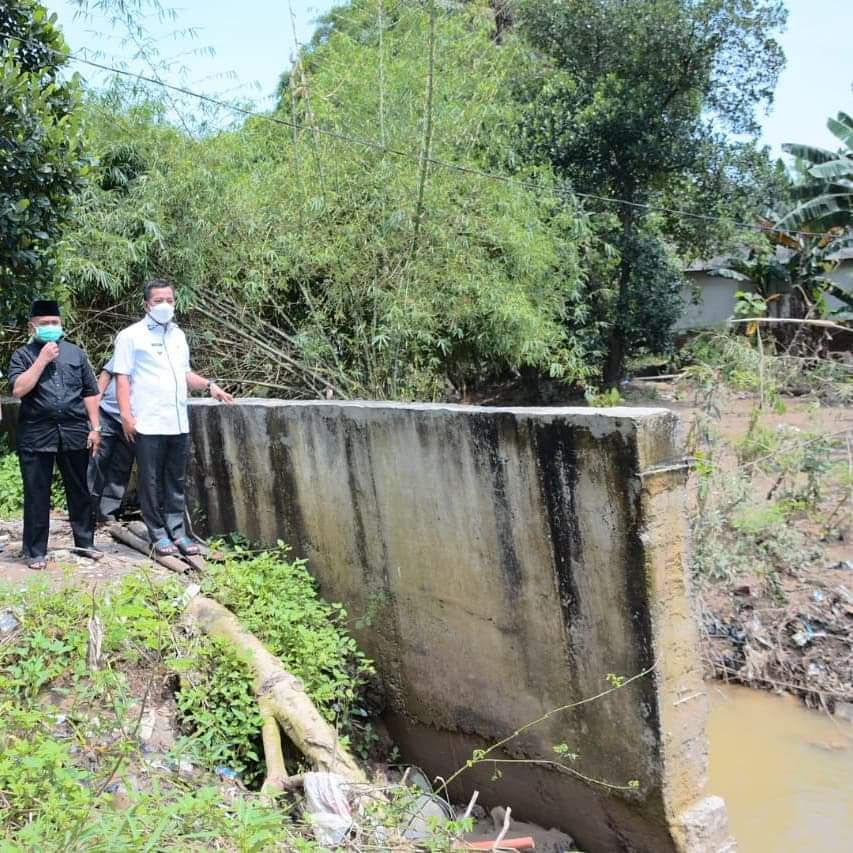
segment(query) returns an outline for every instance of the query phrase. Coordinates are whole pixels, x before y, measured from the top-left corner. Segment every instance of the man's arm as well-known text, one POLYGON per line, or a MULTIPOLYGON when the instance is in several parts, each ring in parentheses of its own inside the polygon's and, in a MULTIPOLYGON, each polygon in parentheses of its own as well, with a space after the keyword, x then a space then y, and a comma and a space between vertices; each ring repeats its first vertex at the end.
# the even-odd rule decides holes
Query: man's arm
POLYGON ((96 455, 100 446, 101 439, 100 430, 99 405, 100 398, 98 394, 86 396, 83 399, 91 427, 87 441, 87 447, 91 449, 92 457, 96 455))
POLYGON ((116 394, 124 435, 129 442, 134 442, 136 434, 136 423, 132 413, 131 404, 131 375, 133 371, 135 359, 135 351, 133 339, 129 329, 124 329, 117 337, 115 343, 112 370, 116 383, 116 394))
POLYGON ((82 389, 83 401, 86 408, 90 424, 90 430, 86 446, 91 449, 92 455, 96 455, 101 443, 100 426, 100 414, 99 407, 101 394, 88 358, 84 354, 82 362, 82 389))
POLYGON ((230 404, 234 404, 234 398, 210 380, 192 371, 187 371, 186 376, 187 386, 190 391, 208 391, 213 399, 230 404))
POLYGON ((116 386, 116 395, 124 434, 128 441, 134 442, 136 434, 136 422, 132 414, 131 408, 130 389, 130 376, 123 374, 115 374, 116 386))
POLYGON ((97 382, 99 393, 102 396, 105 392, 109 384, 113 377, 112 373, 105 369, 103 369, 97 378, 97 382))
POLYGON ((19 372, 15 371, 22 366, 13 359, 10 371, 9 380, 12 387, 12 394, 14 398, 21 399, 32 391, 39 381, 44 370, 50 362, 54 361, 59 355, 59 345, 52 342, 44 344, 35 361, 28 369, 19 372))

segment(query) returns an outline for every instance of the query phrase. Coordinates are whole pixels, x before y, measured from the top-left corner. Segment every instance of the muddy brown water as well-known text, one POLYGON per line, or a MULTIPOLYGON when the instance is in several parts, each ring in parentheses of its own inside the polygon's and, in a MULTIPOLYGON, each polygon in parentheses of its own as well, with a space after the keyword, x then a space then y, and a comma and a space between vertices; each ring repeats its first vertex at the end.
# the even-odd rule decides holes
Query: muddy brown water
POLYGON ((709 790, 726 800, 732 830, 737 840, 739 853, 780 853, 784 851, 819 851, 823 853, 849 853, 853 848, 853 724, 806 709, 794 699, 744 687, 714 685, 711 689, 709 790))

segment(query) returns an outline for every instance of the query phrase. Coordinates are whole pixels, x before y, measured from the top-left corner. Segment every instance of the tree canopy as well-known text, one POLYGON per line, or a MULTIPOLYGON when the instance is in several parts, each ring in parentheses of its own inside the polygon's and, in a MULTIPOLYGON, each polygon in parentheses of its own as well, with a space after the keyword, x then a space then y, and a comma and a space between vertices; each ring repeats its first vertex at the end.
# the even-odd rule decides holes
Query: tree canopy
POLYGON ((43 6, 33 0, 11 0, 0 7, 0 146, 0 322, 11 323, 21 316, 33 295, 52 291, 60 282, 57 267, 58 241, 67 222, 87 164, 81 146, 78 109, 79 83, 75 78, 63 79, 60 74, 66 49, 54 15, 49 15, 43 6))
MULTIPOLYGON (((629 344, 629 329, 638 324, 622 310, 642 301, 642 291, 632 294, 632 286, 672 293, 673 289, 649 268, 648 255, 634 256, 635 247, 646 244, 654 231, 665 241, 660 224, 650 220, 646 206, 665 194, 678 200, 680 187, 696 188, 691 176, 705 171, 708 162, 721 148, 715 125, 740 133, 757 131, 756 110, 769 103, 785 58, 774 37, 787 17, 781 2, 770 0, 520 0, 518 25, 543 58, 536 74, 523 81, 519 98, 527 103, 518 148, 535 161, 548 164, 578 192, 591 195, 589 206, 611 212, 617 221, 603 235, 619 250, 622 260, 613 285, 619 294, 603 316, 610 329, 605 379, 613 383, 621 377, 629 344), (637 264, 645 269, 641 282, 634 269, 637 264)), ((660 316, 672 317, 672 308, 660 316)))
POLYGON ((154 273, 169 275, 180 285, 179 305, 192 310, 198 357, 215 362, 216 376, 254 381, 274 393, 335 394, 430 398, 444 395, 488 371, 532 369, 573 382, 585 380, 592 362, 584 335, 569 331, 590 327, 584 259, 590 237, 586 213, 556 190, 549 168, 531 168, 517 177, 536 179, 536 192, 519 182, 485 179, 478 174, 494 141, 514 128, 516 103, 500 95, 526 60, 522 42, 495 44, 491 11, 479 4, 436 14, 407 2, 357 1, 333 13, 283 84, 281 106, 272 117, 254 117, 236 129, 193 138, 168 124, 155 99, 135 104, 133 92, 120 88, 87 104, 88 144, 100 161, 95 178, 80 199, 77 226, 68 235, 64 270, 74 285, 80 317, 91 308, 131 316, 138 305, 140 281, 154 273), (435 160, 451 160, 462 169, 440 168, 435 160))
MULTIPOLYGON (((431 399, 462 393, 469 384, 522 374, 552 377, 573 386, 619 381, 629 355, 666 351, 681 304, 683 263, 697 253, 729 241, 760 200, 784 198, 786 178, 752 140, 735 142, 727 133, 755 131, 757 111, 768 102, 784 58, 774 39, 786 16, 777 0, 519 0, 513 3, 355 0, 326 14, 312 40, 282 76, 275 110, 223 124, 221 115, 192 117, 156 84, 116 82, 74 106, 75 83, 42 72, 44 98, 66 96, 66 112, 51 125, 57 144, 47 148, 65 167, 33 159, 20 167, 27 181, 59 180, 48 223, 29 220, 27 199, 41 197, 22 186, 6 210, 16 246, 4 252, 4 272, 30 287, 59 287, 96 357, 107 354, 114 329, 138 314, 142 282, 155 274, 179 284, 179 307, 189 318, 200 368, 259 393, 431 399), (95 162, 88 182, 81 183, 83 149, 95 162), (75 116, 81 116, 85 137, 81 148, 75 116)), ((60 39, 49 19, 31 14, 29 26, 46 26, 60 39)), ((137 7, 106 0, 126 18, 137 7)))

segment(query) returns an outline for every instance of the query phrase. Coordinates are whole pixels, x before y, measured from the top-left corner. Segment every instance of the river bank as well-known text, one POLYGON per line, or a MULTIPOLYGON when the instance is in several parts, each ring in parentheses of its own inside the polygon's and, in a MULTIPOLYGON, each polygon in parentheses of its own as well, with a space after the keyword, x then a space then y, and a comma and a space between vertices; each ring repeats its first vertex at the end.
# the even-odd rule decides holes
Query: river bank
POLYGON ((695 464, 688 493, 693 545, 692 563, 697 609, 701 623, 703 660, 708 677, 801 697, 807 706, 831 712, 853 701, 853 407, 826 403, 815 397, 781 397, 773 408, 759 409, 756 395, 716 389, 712 400, 688 380, 676 383, 640 383, 631 389, 641 405, 657 404, 680 415, 695 464))

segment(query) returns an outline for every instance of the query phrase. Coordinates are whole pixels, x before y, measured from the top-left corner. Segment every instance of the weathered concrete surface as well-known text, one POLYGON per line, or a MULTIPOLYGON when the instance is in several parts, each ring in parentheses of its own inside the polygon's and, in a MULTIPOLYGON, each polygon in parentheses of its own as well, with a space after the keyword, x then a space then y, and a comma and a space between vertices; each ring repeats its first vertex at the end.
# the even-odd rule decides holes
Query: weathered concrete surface
POLYGON ((212 533, 237 530, 256 541, 289 541, 296 555, 307 557, 325 595, 346 602, 351 615, 372 615, 360 639, 377 662, 389 696, 389 721, 408 759, 446 777, 481 748, 554 710, 597 695, 608 688, 608 672, 627 677, 653 670, 624 689, 551 716, 507 743, 503 759, 555 760, 554 746, 563 743, 581 756, 570 766, 580 775, 619 787, 638 778, 640 792, 609 789, 541 764, 489 764, 466 771, 459 784, 479 787, 486 803, 510 803, 518 816, 564 828, 589 851, 720 851, 730 849, 724 810, 716 800, 702 800, 706 766, 706 701, 698 660, 697 632, 686 588, 685 469, 676 416, 652 409, 482 409, 473 407, 369 403, 256 401, 227 408, 204 403, 192 406, 194 504, 212 533))
POLYGON ((18 401, 10 397, 8 398, 0 398, 0 436, 5 437, 9 446, 14 447, 14 434, 18 416, 19 406, 18 401))

